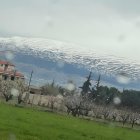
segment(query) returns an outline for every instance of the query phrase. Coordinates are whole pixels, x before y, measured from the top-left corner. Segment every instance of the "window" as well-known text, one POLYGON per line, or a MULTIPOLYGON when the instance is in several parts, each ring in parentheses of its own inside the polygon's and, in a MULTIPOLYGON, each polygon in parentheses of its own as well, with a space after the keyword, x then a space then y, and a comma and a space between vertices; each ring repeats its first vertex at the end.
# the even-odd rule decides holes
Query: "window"
POLYGON ((3 80, 7 80, 8 79, 8 75, 3 75, 3 80))
POLYGON ((11 76, 11 80, 14 81, 15 79, 15 77, 13 76, 11 76))

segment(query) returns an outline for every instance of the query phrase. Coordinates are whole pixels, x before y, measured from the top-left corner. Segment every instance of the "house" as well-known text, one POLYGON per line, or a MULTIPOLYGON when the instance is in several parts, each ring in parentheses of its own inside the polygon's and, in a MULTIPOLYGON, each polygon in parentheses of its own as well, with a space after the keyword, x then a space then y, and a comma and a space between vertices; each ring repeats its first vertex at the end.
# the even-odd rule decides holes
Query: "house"
POLYGON ((30 93, 33 94, 37 94, 41 95, 41 88, 36 86, 31 85, 30 88, 30 93))
POLYGON ((24 80, 25 79, 23 74, 21 72, 17 71, 15 65, 10 62, 4 60, 0 60, 0 78, 1 78, 5 80, 10 79, 11 80, 20 79, 24 80))

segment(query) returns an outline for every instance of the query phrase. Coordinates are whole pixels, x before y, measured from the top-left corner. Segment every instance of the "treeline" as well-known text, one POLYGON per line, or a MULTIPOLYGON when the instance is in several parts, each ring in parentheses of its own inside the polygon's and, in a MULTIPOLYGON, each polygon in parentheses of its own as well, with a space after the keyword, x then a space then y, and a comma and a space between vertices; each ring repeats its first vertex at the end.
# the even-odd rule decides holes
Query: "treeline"
MULTIPOLYGON (((84 81, 82 86, 78 88, 82 89, 81 90, 81 94, 85 99, 85 96, 89 100, 93 102, 98 105, 108 105, 115 106, 119 108, 119 107, 123 107, 131 109, 139 110, 140 106, 140 91, 133 90, 129 90, 125 89, 122 91, 118 90, 117 88, 113 87, 104 86, 100 84, 101 82, 101 78, 100 74, 98 78, 92 85, 91 79, 92 75, 91 71, 86 81, 84 81)), ((64 96, 71 94, 78 93, 76 88, 70 91, 63 87, 57 86, 59 85, 55 86, 54 80, 52 84, 48 84, 41 87, 42 91, 42 94, 50 94, 48 95, 54 94, 52 95, 60 94, 64 96)))
POLYGON ((88 76, 86 81, 84 82, 82 87, 79 87, 82 89, 81 93, 83 96, 87 95, 89 99, 94 101, 96 104, 105 105, 117 105, 117 107, 129 107, 131 109, 139 109, 140 107, 140 91, 133 90, 129 90, 125 89, 122 91, 118 90, 117 88, 113 87, 104 86, 100 85, 101 78, 100 74, 99 77, 95 83, 95 84, 92 85, 91 81, 92 73, 90 72, 89 76, 88 76))
POLYGON ((53 111, 56 100, 52 100, 56 98, 54 97, 61 94, 63 98, 62 99, 62 105, 65 109, 66 106, 66 111, 64 108, 63 112, 67 111, 67 113, 75 117, 86 117, 84 116, 91 118, 99 119, 116 122, 120 122, 124 125, 127 124, 131 124, 132 129, 135 125, 139 125, 140 115, 140 109, 139 111, 140 103, 140 91, 131 90, 127 90, 119 91, 117 88, 113 87, 103 86, 100 84, 101 78, 101 76, 98 77, 97 81, 91 82, 92 73, 90 73, 86 80, 81 87, 78 87, 82 90, 79 93, 79 91, 74 85, 72 81, 67 84, 69 88, 65 87, 61 87, 57 85, 56 86, 53 80, 52 84, 47 84, 41 87, 43 96, 44 95, 48 95, 51 97, 51 105, 50 107, 53 111))
POLYGON ((91 99, 95 101, 95 103, 100 104, 111 105, 115 105, 123 107, 127 107, 134 108, 136 109, 140 107, 140 91, 130 90, 123 90, 122 92, 118 90, 118 89, 114 87, 100 86, 97 93, 96 91, 89 93, 89 94, 91 98, 91 99), (119 101, 115 101, 115 99, 117 100, 119 101))

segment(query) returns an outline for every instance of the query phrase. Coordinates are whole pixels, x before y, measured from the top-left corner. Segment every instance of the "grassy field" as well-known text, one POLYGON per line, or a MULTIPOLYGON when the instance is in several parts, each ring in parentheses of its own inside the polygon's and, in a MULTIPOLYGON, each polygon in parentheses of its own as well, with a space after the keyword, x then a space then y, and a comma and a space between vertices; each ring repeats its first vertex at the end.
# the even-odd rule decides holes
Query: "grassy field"
POLYGON ((140 131, 136 131, 131 129, 126 128, 116 127, 112 124, 106 124, 75 118, 67 116, 60 115, 53 113, 43 112, 32 109, 22 108, 15 107, 10 105, 0 104, 0 140, 140 140, 140 131))

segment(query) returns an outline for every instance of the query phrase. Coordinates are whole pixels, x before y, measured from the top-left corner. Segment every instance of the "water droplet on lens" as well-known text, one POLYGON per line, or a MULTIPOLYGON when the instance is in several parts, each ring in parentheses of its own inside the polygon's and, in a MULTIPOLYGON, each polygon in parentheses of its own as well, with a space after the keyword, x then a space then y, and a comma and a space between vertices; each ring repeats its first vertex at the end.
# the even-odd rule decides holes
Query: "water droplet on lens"
POLYGON ((117 75, 116 80, 119 82, 117 83, 124 84, 129 84, 130 83, 130 79, 128 75, 124 73, 121 73, 117 75))
POLYGON ((16 97, 19 95, 19 91, 17 89, 13 88, 11 90, 11 94, 16 97))
POLYGON ((75 90, 75 85, 73 83, 69 83, 66 85, 66 89, 70 90, 71 91, 75 90))
POLYGON ((5 55, 6 59, 11 60, 15 59, 14 58, 14 54, 11 52, 9 51, 5 53, 5 55))
POLYGON ((9 136, 9 140, 16 140, 16 136, 14 134, 10 134, 9 136))
POLYGON ((54 23, 52 17, 50 16, 46 16, 45 18, 45 22, 48 27, 53 27, 54 23))
POLYGON ((120 42, 123 42, 125 40, 125 36, 124 35, 120 35, 118 38, 119 43, 120 42))
POLYGON ((121 99, 119 97, 115 97, 113 100, 113 102, 115 105, 119 105, 121 103, 121 99))
POLYGON ((65 62, 59 61, 58 60, 57 65, 59 68, 63 68, 65 64, 63 63, 65 62))
POLYGON ((63 96, 61 95, 57 95, 58 100, 59 99, 63 99, 63 96))

